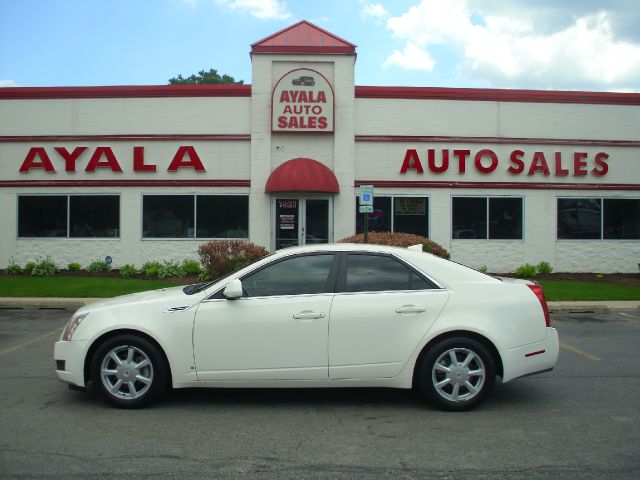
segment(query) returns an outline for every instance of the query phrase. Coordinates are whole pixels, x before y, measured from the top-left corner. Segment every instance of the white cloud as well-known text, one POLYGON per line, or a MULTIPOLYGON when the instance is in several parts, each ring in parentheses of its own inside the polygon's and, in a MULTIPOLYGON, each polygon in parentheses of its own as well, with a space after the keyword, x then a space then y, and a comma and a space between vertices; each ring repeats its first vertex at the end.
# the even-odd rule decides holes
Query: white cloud
POLYGON ((17 87, 18 85, 15 81, 11 80, 4 80, 0 79, 0 88, 13 87, 17 87))
POLYGON ((362 5, 362 18, 367 19, 371 18, 378 22, 383 20, 388 17, 389 13, 383 5, 378 3, 374 3, 368 2, 364 0, 359 0, 362 5))
POLYGON ((640 44, 621 40, 615 35, 609 11, 599 11, 572 18, 554 30, 540 23, 543 17, 509 14, 494 8, 481 10, 477 7, 484 2, 474 2, 474 11, 466 0, 423 0, 400 16, 389 18, 387 26, 406 46, 402 52, 394 51, 383 64, 413 68, 431 57, 430 49, 443 44, 460 54, 459 66, 462 72, 475 80, 483 80, 497 86, 536 88, 592 89, 620 89, 635 90, 640 87, 640 44))
POLYGON ((268 20, 278 20, 290 18, 292 15, 285 2, 278 0, 215 0, 218 4, 225 7, 231 11, 237 11, 241 13, 247 13, 259 19, 268 20))
POLYGON ((414 70, 432 71, 435 63, 430 54, 413 43, 409 42, 406 45, 403 51, 396 50, 387 58, 383 64, 384 67, 395 65, 405 69, 414 70))

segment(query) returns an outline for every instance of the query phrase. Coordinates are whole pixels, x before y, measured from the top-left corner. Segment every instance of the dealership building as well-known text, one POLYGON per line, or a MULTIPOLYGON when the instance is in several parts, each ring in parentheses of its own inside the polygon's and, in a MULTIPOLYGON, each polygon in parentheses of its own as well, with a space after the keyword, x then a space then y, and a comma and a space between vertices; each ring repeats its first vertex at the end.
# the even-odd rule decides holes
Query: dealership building
POLYGON ((245 239, 273 250, 298 244, 334 242, 362 230, 364 214, 358 213, 360 185, 373 185, 374 211, 368 214, 369 230, 416 233, 431 238, 449 250, 453 260, 476 268, 484 265, 493 272, 508 272, 525 263, 549 262, 556 271, 638 272, 640 260, 640 94, 411 87, 355 86, 356 46, 304 20, 251 45, 252 85, 183 85, 98 87, 3 88, 0 97, 0 268, 50 255, 61 268, 72 262, 87 263, 110 256, 114 266, 155 260, 197 258, 197 246, 211 239, 245 239))

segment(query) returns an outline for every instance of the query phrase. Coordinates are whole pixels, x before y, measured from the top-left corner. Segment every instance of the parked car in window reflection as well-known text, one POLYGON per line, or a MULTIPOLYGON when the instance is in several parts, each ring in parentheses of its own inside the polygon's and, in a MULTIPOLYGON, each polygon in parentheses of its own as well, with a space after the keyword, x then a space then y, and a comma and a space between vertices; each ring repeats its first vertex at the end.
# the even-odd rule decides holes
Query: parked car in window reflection
POLYGON ((519 377, 553 369, 558 356, 558 335, 551 325, 542 288, 525 280, 497 279, 426 253, 384 246, 339 244, 298 247, 281 250, 227 277, 211 283, 172 288, 119 297, 83 307, 73 315, 54 348, 57 376, 78 390, 92 382, 108 402, 119 407, 140 407, 158 399, 167 388, 206 387, 226 388, 291 387, 388 387, 418 390, 430 403, 447 410, 465 410, 475 407, 488 396, 497 376, 505 383, 519 377))

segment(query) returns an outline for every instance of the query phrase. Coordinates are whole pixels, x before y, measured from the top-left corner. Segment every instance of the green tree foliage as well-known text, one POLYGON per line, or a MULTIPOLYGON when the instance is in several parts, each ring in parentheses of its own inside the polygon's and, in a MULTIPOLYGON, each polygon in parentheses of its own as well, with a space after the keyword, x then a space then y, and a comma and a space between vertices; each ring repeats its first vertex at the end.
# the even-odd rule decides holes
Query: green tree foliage
POLYGON ((185 78, 180 74, 176 77, 169 79, 169 84, 173 85, 180 84, 244 84, 243 80, 236 81, 233 77, 225 74, 221 75, 218 73, 216 69, 211 69, 207 72, 203 70, 199 71, 197 75, 194 74, 186 78, 185 78))

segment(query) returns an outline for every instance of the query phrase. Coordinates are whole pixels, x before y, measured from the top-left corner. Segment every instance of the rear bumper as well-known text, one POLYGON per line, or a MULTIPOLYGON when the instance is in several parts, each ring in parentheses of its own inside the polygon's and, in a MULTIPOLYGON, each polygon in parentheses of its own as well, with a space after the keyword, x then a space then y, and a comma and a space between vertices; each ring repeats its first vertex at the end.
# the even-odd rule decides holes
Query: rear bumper
POLYGON ((85 387, 84 370, 84 360, 88 341, 60 341, 55 343, 54 350, 54 358, 56 365, 56 373, 62 382, 74 385, 81 387, 85 387))
POLYGON ((504 370, 503 383, 519 377, 541 373, 552 370, 555 366, 558 358, 559 350, 559 340, 556 328, 547 327, 546 331, 546 335, 543 341, 534 343, 508 350, 504 356, 503 361, 504 370))

